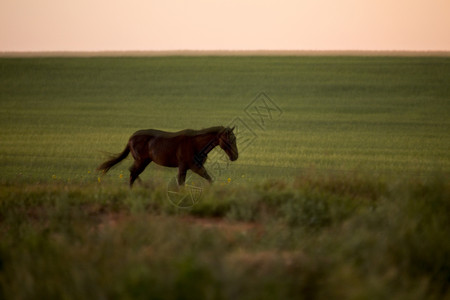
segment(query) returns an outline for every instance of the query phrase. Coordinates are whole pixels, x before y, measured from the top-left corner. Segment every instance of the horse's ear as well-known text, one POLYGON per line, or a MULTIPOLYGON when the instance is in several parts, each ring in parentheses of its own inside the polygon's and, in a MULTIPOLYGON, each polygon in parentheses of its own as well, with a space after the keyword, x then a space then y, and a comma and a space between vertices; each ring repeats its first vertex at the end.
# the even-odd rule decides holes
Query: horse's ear
POLYGON ((234 125, 230 130, 232 133, 234 131, 235 127, 234 125))

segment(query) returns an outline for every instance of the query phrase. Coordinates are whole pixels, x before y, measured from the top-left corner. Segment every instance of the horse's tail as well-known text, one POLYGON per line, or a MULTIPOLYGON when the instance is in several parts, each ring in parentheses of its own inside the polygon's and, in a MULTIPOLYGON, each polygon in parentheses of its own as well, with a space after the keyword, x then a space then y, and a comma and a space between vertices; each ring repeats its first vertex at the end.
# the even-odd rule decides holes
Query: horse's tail
POLYGON ((100 165, 97 169, 98 171, 102 171, 104 173, 108 172, 112 167, 120 162, 127 157, 130 151, 129 145, 127 143, 127 145, 123 152, 119 154, 116 156, 112 156, 110 160, 107 161, 100 165))

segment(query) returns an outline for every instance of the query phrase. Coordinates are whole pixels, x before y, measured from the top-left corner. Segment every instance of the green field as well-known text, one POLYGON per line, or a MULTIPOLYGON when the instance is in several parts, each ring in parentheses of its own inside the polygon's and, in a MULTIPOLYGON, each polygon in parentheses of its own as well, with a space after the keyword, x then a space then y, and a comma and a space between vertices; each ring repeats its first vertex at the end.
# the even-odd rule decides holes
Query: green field
MULTIPOLYGON (((345 171, 419 173, 450 170, 450 100, 450 62, 449 58, 363 57, 163 57, 137 58, 56 58, 0 59, 1 142, 0 157, 3 181, 18 179, 48 181, 54 176, 63 180, 78 180, 86 177, 104 157, 101 151, 118 152, 122 150, 128 138, 134 131, 144 128, 157 128, 175 131, 186 128, 198 129, 232 122, 236 118, 240 118, 257 136, 229 171, 232 178, 245 174, 248 180, 282 176, 288 179, 310 169, 329 171, 345 171), (282 114, 266 122, 264 130, 257 126, 244 111, 262 91, 282 110, 282 114)), ((143 174, 145 178, 168 176, 172 173, 151 168, 143 174)), ((130 162, 125 162, 118 171, 126 172, 130 162)))
POLYGON ((449 297, 450 213, 450 57, 274 56, 172 57, 0 58, 0 299, 60 298, 209 299, 437 299, 449 297), (206 167, 216 180, 213 186, 205 188, 194 207, 181 209, 173 205, 167 197, 167 187, 177 170, 150 165, 142 175, 143 183, 130 191, 127 185, 129 158, 103 177, 94 170, 106 158, 105 152, 116 153, 122 151, 130 135, 138 129, 153 128, 175 131, 187 128, 198 129, 218 125, 236 125, 239 160, 229 164, 222 159, 220 150, 211 153, 206 167))

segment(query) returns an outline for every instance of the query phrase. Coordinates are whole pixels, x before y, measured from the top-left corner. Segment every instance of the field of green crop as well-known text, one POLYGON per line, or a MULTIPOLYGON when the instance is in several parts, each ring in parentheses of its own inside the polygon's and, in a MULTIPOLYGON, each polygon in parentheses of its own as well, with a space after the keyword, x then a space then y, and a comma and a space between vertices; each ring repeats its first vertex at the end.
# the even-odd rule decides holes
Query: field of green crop
POLYGON ((0 58, 0 299, 90 299, 95 298, 148 299, 438 299, 450 297, 450 182, 450 57, 384 57, 330 56, 280 57, 272 56, 174 57, 0 58), (217 125, 236 126, 239 160, 229 164, 216 149, 210 156, 206 167, 216 181, 211 187, 193 174, 190 183, 199 182, 204 187, 191 208, 177 208, 168 197, 167 188, 177 171, 151 164, 142 175, 143 182, 130 191, 127 184, 130 157, 103 177, 94 170, 109 154, 122 151, 130 135, 138 129, 154 128, 175 131, 187 128, 198 129, 217 125))
MULTIPOLYGON (((55 177, 64 181, 86 179, 104 157, 103 152, 121 152, 132 132, 144 128, 156 128, 175 131, 186 128, 198 129, 232 122, 236 119, 251 129, 250 141, 233 167, 228 169, 232 181, 243 176, 249 180, 273 177, 290 178, 310 169, 339 172, 344 171, 419 173, 450 170, 450 158, 448 152, 450 145, 450 62, 449 58, 317 57, 164 57, 136 58, 58 58, 2 59, 0 63, 0 115, 1 141, 0 158, 3 180, 50 181, 55 177), (279 107, 279 111, 259 109, 262 116, 254 115, 257 122, 264 121, 264 128, 259 127, 245 112, 255 113, 251 106, 247 109, 262 91, 279 107)), ((171 175, 174 171, 165 172, 152 166, 143 174, 146 179, 171 175)), ((130 162, 124 162, 113 177, 117 177, 128 169, 130 162)))

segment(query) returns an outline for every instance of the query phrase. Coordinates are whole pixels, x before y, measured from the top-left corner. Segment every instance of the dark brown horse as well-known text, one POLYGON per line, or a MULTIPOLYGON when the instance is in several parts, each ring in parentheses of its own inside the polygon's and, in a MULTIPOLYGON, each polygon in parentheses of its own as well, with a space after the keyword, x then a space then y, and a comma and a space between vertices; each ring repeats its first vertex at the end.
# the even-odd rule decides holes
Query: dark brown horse
POLYGON ((235 161, 238 157, 238 152, 236 144, 236 138, 233 132, 234 128, 220 126, 199 130, 191 130, 189 129, 177 132, 168 132, 152 129, 136 131, 130 138, 123 152, 100 165, 97 169, 105 173, 112 167, 127 157, 130 151, 134 159, 134 163, 130 169, 130 187, 147 166, 152 161, 160 165, 170 167, 178 167, 178 185, 184 185, 186 174, 189 169, 211 182, 213 181, 203 166, 207 158, 208 153, 217 146, 220 146, 226 153, 231 161, 235 161))

